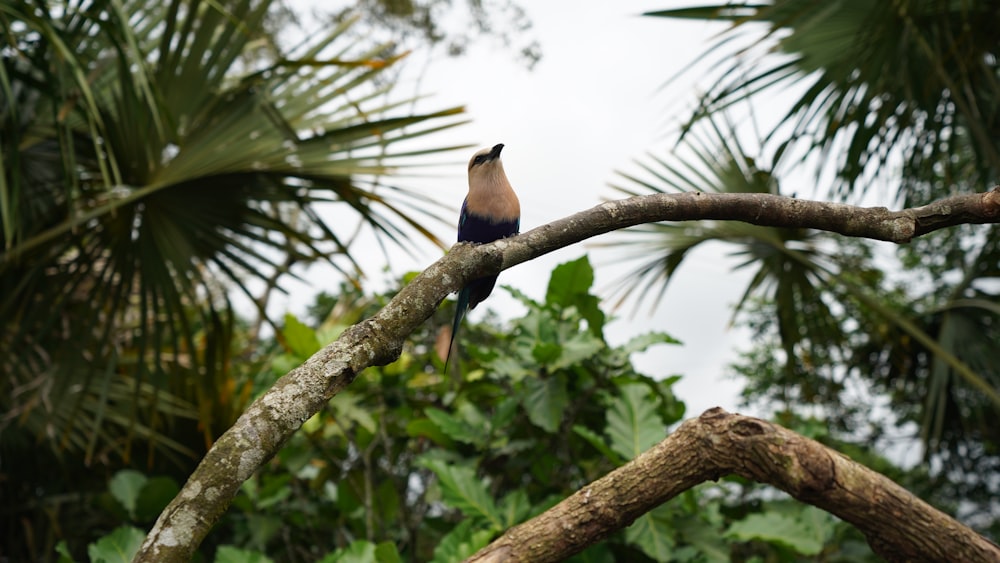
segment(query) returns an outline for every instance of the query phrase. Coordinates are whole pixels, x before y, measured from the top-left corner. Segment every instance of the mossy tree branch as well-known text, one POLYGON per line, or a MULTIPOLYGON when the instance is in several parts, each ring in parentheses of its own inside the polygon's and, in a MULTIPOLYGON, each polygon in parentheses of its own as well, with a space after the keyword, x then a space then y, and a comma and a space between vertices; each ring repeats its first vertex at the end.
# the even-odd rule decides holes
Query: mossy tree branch
POLYGON ((475 563, 531 561, 538 563, 563 560, 626 526, 645 513, 698 484, 728 475, 737 475, 756 482, 767 483, 853 524, 865 535, 874 551, 888 561, 1000 561, 1000 547, 924 502, 889 479, 812 440, 777 425, 715 408, 682 424, 671 435, 630 462, 585 487, 542 514, 511 529, 468 560, 475 563))
POLYGON ((893 212, 883 208, 865 208, 764 194, 718 194, 690 193, 649 195, 608 202, 511 238, 480 246, 457 245, 448 255, 434 263, 407 285, 376 315, 357 324, 278 381, 246 410, 232 427, 217 440, 177 496, 161 514, 136 557, 136 561, 174 562, 188 561, 214 523, 221 517, 244 481, 277 452, 301 424, 320 409, 367 367, 388 364, 398 358, 407 337, 436 310, 445 297, 475 278, 505 269, 555 250, 608 232, 648 222, 692 220, 735 220, 765 226, 811 228, 851 236, 902 243, 934 230, 961 224, 1000 223, 1000 187, 988 192, 955 196, 922 207, 893 212))

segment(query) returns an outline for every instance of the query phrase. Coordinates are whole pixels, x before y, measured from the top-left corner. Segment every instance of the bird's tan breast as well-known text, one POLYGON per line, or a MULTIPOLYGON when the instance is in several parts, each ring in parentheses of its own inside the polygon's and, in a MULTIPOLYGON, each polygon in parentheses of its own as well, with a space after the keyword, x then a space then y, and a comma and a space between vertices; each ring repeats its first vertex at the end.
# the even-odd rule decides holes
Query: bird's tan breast
POLYGON ((493 218, 497 220, 514 220, 520 218, 520 206, 519 201, 509 182, 501 169, 492 174, 470 175, 470 187, 466 202, 466 210, 480 216, 493 218))

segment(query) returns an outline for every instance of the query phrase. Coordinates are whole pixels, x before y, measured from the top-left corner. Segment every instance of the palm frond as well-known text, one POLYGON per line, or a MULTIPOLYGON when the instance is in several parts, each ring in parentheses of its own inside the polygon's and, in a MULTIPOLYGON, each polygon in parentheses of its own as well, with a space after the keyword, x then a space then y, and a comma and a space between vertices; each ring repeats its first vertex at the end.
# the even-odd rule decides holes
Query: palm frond
MULTIPOLYGON (((1000 395, 993 367, 995 354, 986 354, 983 345, 995 307, 977 307, 976 327, 957 335, 961 327, 967 327, 952 311, 936 326, 901 313, 898 307, 880 301, 880 289, 854 274, 840 244, 824 244, 813 230, 764 227, 734 222, 702 221, 698 222, 645 225, 629 229, 607 245, 616 247, 617 261, 640 263, 618 281, 619 303, 635 297, 637 306, 655 294, 654 307, 690 252, 705 242, 723 242, 735 248, 730 255, 742 259, 736 268, 754 268, 753 274, 734 312, 735 316, 749 303, 767 302, 773 309, 772 318, 785 359, 785 367, 791 375, 813 363, 830 365, 830 361, 814 362, 817 358, 848 360, 853 340, 838 312, 850 309, 872 317, 871 324, 888 323, 899 331, 900 340, 882 344, 889 348, 914 342, 932 359, 924 389, 923 427, 929 452, 937 448, 949 419, 955 417, 953 400, 957 389, 975 390, 989 408, 1000 407, 1000 395)), ((629 184, 612 186, 618 191, 630 195, 652 192, 697 190, 721 193, 755 192, 778 193, 778 184, 771 172, 761 166, 762 159, 749 156, 735 140, 731 129, 710 121, 710 126, 687 138, 672 159, 652 157, 638 165, 644 174, 620 174, 629 184)), ((964 297, 969 287, 957 290, 949 306, 968 311, 964 297)), ((996 255, 987 244, 981 263, 996 265, 996 255)), ((983 268, 972 267, 978 280, 986 273, 983 268)), ((922 377, 918 370, 906 373, 907 378, 922 377)), ((888 357, 899 357, 902 351, 890 350, 888 357)), ((853 369, 871 368, 852 364, 853 369)))
POLYGON ((1000 94, 996 65, 999 44, 995 30, 1000 22, 1000 14, 991 3, 920 2, 872 3, 865 0, 787 0, 772 3, 729 2, 699 7, 651 12, 650 16, 721 21, 731 24, 706 52, 723 61, 723 70, 703 97, 688 126, 744 100, 803 81, 809 85, 772 131, 776 133, 793 127, 779 154, 791 143, 802 143, 831 157, 834 147, 847 147, 834 161, 841 180, 837 193, 844 198, 860 186, 857 180, 879 174, 893 154, 904 162, 903 202, 930 200, 929 190, 945 190, 958 178, 973 186, 989 182, 1000 168, 1000 151, 996 150, 1000 109, 995 102, 1000 94), (733 39, 753 34, 752 50, 733 39))
MULTIPOLYGON (((618 252, 615 262, 641 262, 634 269, 620 278, 617 287, 618 307, 638 290, 640 298, 650 294, 654 287, 659 288, 654 306, 658 304, 669 281, 692 250, 707 241, 723 241, 739 244, 752 262, 761 259, 760 253, 782 248, 791 231, 729 222, 700 221, 643 225, 628 229, 607 245, 626 249, 618 252)), ((710 129, 683 140, 684 153, 672 155, 672 160, 649 155, 650 162, 641 161, 636 164, 644 174, 619 173, 629 184, 612 183, 613 190, 632 196, 646 192, 663 193, 669 191, 702 191, 720 193, 741 193, 754 192, 777 193, 778 187, 774 177, 746 153, 731 131, 713 121, 710 129)))
MULTIPOLYGON (((413 144, 460 122, 461 107, 412 116, 408 100, 395 97, 385 71, 400 60, 387 45, 359 45, 345 34, 348 24, 323 32, 284 54, 263 26, 271 0, 228 0, 220 2, 110 0, 89 5, 66 3, 47 11, 0 5, 0 22, 5 42, 0 77, 2 144, 0 291, 2 389, 44 388, 32 383, 40 376, 59 388, 82 384, 73 413, 57 433, 59 443, 94 454, 106 439, 119 439, 105 427, 135 423, 138 413, 123 417, 111 392, 127 376, 136 390, 151 384, 165 395, 139 402, 164 408, 145 431, 136 426, 122 436, 148 436, 173 416, 167 406, 190 399, 202 428, 214 427, 212 392, 182 393, 168 385, 170 378, 198 376, 213 383, 225 377, 234 320, 226 291, 250 292, 254 279, 268 286, 294 262, 328 261, 349 276, 358 271, 349 254, 352 229, 329 223, 313 207, 324 200, 348 206, 358 219, 393 244, 412 249, 414 232, 438 243, 424 224, 436 211, 427 199, 386 179, 413 164, 413 157, 451 149, 413 144), (68 348, 89 350, 84 362, 68 348)), ((0 392, 2 410, 44 417, 55 404, 0 392)))

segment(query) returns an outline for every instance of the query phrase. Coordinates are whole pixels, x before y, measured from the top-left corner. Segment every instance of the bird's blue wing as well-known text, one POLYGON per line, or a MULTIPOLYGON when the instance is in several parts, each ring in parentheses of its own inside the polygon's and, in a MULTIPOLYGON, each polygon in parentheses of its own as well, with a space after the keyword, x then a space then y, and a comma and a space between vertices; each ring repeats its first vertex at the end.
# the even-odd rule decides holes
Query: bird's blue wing
POLYGON ((459 242, 467 240, 463 238, 463 233, 468 216, 467 205, 467 197, 463 202, 459 217, 458 228, 457 227, 458 240, 459 242))
MULTIPOLYGON (((467 212, 467 198, 463 203, 458 222, 458 242, 486 243, 518 234, 521 219, 495 221, 490 218, 467 212)), ((455 338, 465 314, 489 296, 493 289, 497 280, 497 276, 486 276, 472 281, 459 292, 445 367, 446 374, 455 338)))
POLYGON ((519 219, 507 220, 496 220, 473 213, 466 212, 461 216, 457 240, 478 243, 486 243, 518 234, 519 229, 519 219))

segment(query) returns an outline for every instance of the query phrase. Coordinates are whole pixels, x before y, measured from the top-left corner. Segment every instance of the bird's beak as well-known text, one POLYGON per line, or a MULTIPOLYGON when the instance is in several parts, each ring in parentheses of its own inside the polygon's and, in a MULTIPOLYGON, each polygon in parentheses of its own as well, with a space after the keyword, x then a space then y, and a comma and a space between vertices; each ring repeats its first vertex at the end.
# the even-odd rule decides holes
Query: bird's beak
POLYGON ((495 160, 499 158, 501 152, 505 145, 501 143, 494 146, 489 154, 490 160, 495 160))

